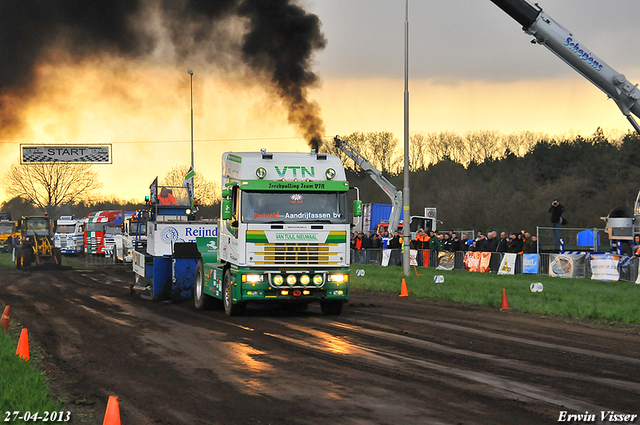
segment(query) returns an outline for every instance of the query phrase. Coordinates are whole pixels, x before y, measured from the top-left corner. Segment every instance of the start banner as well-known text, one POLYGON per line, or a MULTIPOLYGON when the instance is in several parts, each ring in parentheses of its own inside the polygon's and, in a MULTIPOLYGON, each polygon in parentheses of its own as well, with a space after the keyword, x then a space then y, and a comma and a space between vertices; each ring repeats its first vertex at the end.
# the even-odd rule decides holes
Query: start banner
POLYGON ((466 270, 474 272, 480 272, 485 273, 490 271, 491 252, 466 252, 464 260, 464 266, 466 270))

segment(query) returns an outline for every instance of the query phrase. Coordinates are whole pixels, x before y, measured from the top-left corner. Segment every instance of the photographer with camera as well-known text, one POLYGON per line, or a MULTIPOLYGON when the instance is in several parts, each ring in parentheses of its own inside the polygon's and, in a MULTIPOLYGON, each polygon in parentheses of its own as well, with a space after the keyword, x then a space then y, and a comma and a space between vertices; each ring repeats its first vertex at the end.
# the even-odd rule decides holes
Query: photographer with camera
POLYGON ((549 210, 550 215, 551 213, 551 220, 554 230, 555 241, 555 245, 560 246, 560 239, 561 229, 563 225, 567 223, 567 222, 563 215, 564 207, 559 203, 558 199, 554 199, 549 210))

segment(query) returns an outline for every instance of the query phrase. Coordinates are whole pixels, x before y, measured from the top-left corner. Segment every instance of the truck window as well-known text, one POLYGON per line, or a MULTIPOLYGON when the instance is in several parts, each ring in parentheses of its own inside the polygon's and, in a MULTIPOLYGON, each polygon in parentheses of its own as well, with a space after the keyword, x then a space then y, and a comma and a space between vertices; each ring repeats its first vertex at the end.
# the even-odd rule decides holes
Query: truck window
POLYGON ((349 220, 348 208, 347 192, 248 192, 242 191, 242 222, 247 223, 336 223, 345 224, 349 220))
POLYGON ((129 235, 138 235, 138 231, 140 231, 140 235, 146 235, 146 223, 142 223, 132 222, 129 225, 129 235))
POLYGON ((5 234, 14 232, 13 231, 14 226, 13 222, 8 222, 10 223, 0 223, 0 234, 5 234))
POLYGON ((59 233, 74 233, 76 228, 75 224, 58 224, 56 228, 56 232, 59 233))
POLYGON ((89 232, 100 232, 104 231, 105 223, 103 222, 88 222, 86 226, 86 231, 89 232))
POLYGON ((43 219, 28 219, 27 224, 27 236, 39 235, 38 236, 46 235, 48 231, 47 224, 47 220, 43 219))

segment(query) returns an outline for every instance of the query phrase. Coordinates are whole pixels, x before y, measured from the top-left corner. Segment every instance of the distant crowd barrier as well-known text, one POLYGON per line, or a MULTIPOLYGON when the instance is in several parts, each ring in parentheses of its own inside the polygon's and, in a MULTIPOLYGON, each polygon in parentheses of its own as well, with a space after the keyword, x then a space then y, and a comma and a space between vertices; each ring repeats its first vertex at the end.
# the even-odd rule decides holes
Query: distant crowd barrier
MULTIPOLYGON (((487 272, 499 274, 534 274, 560 277, 587 278, 610 281, 626 281, 640 283, 638 274, 639 264, 639 258, 617 255, 607 252, 582 252, 576 251, 561 253, 520 254, 489 252, 458 252, 422 250, 410 250, 411 264, 420 267, 431 267, 441 270, 465 270, 475 272, 487 272)), ((402 265, 403 258, 402 249, 365 249, 361 250, 351 250, 351 264, 373 264, 387 266, 397 266, 402 265)))

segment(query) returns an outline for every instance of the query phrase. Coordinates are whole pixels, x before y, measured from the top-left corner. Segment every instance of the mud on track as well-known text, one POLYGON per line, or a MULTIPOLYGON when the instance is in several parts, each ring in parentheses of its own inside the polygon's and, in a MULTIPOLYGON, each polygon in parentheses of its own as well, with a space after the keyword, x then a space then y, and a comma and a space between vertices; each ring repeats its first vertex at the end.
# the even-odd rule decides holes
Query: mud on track
POLYGON ((191 303, 175 304, 155 303, 129 296, 130 272, 115 268, 91 271, 3 272, 0 276, 0 302, 11 305, 11 317, 29 329, 30 339, 44 348, 55 388, 72 403, 88 406, 94 423, 102 423, 108 395, 119 396, 122 424, 439 424, 557 424, 561 412, 595 414, 600 420, 600 411, 640 414, 640 336, 637 331, 629 332, 601 329, 520 314, 408 299, 355 293, 340 317, 323 317, 318 306, 311 305, 307 311, 294 311, 268 306, 250 307, 244 317, 227 318, 222 311, 195 311, 191 303))

